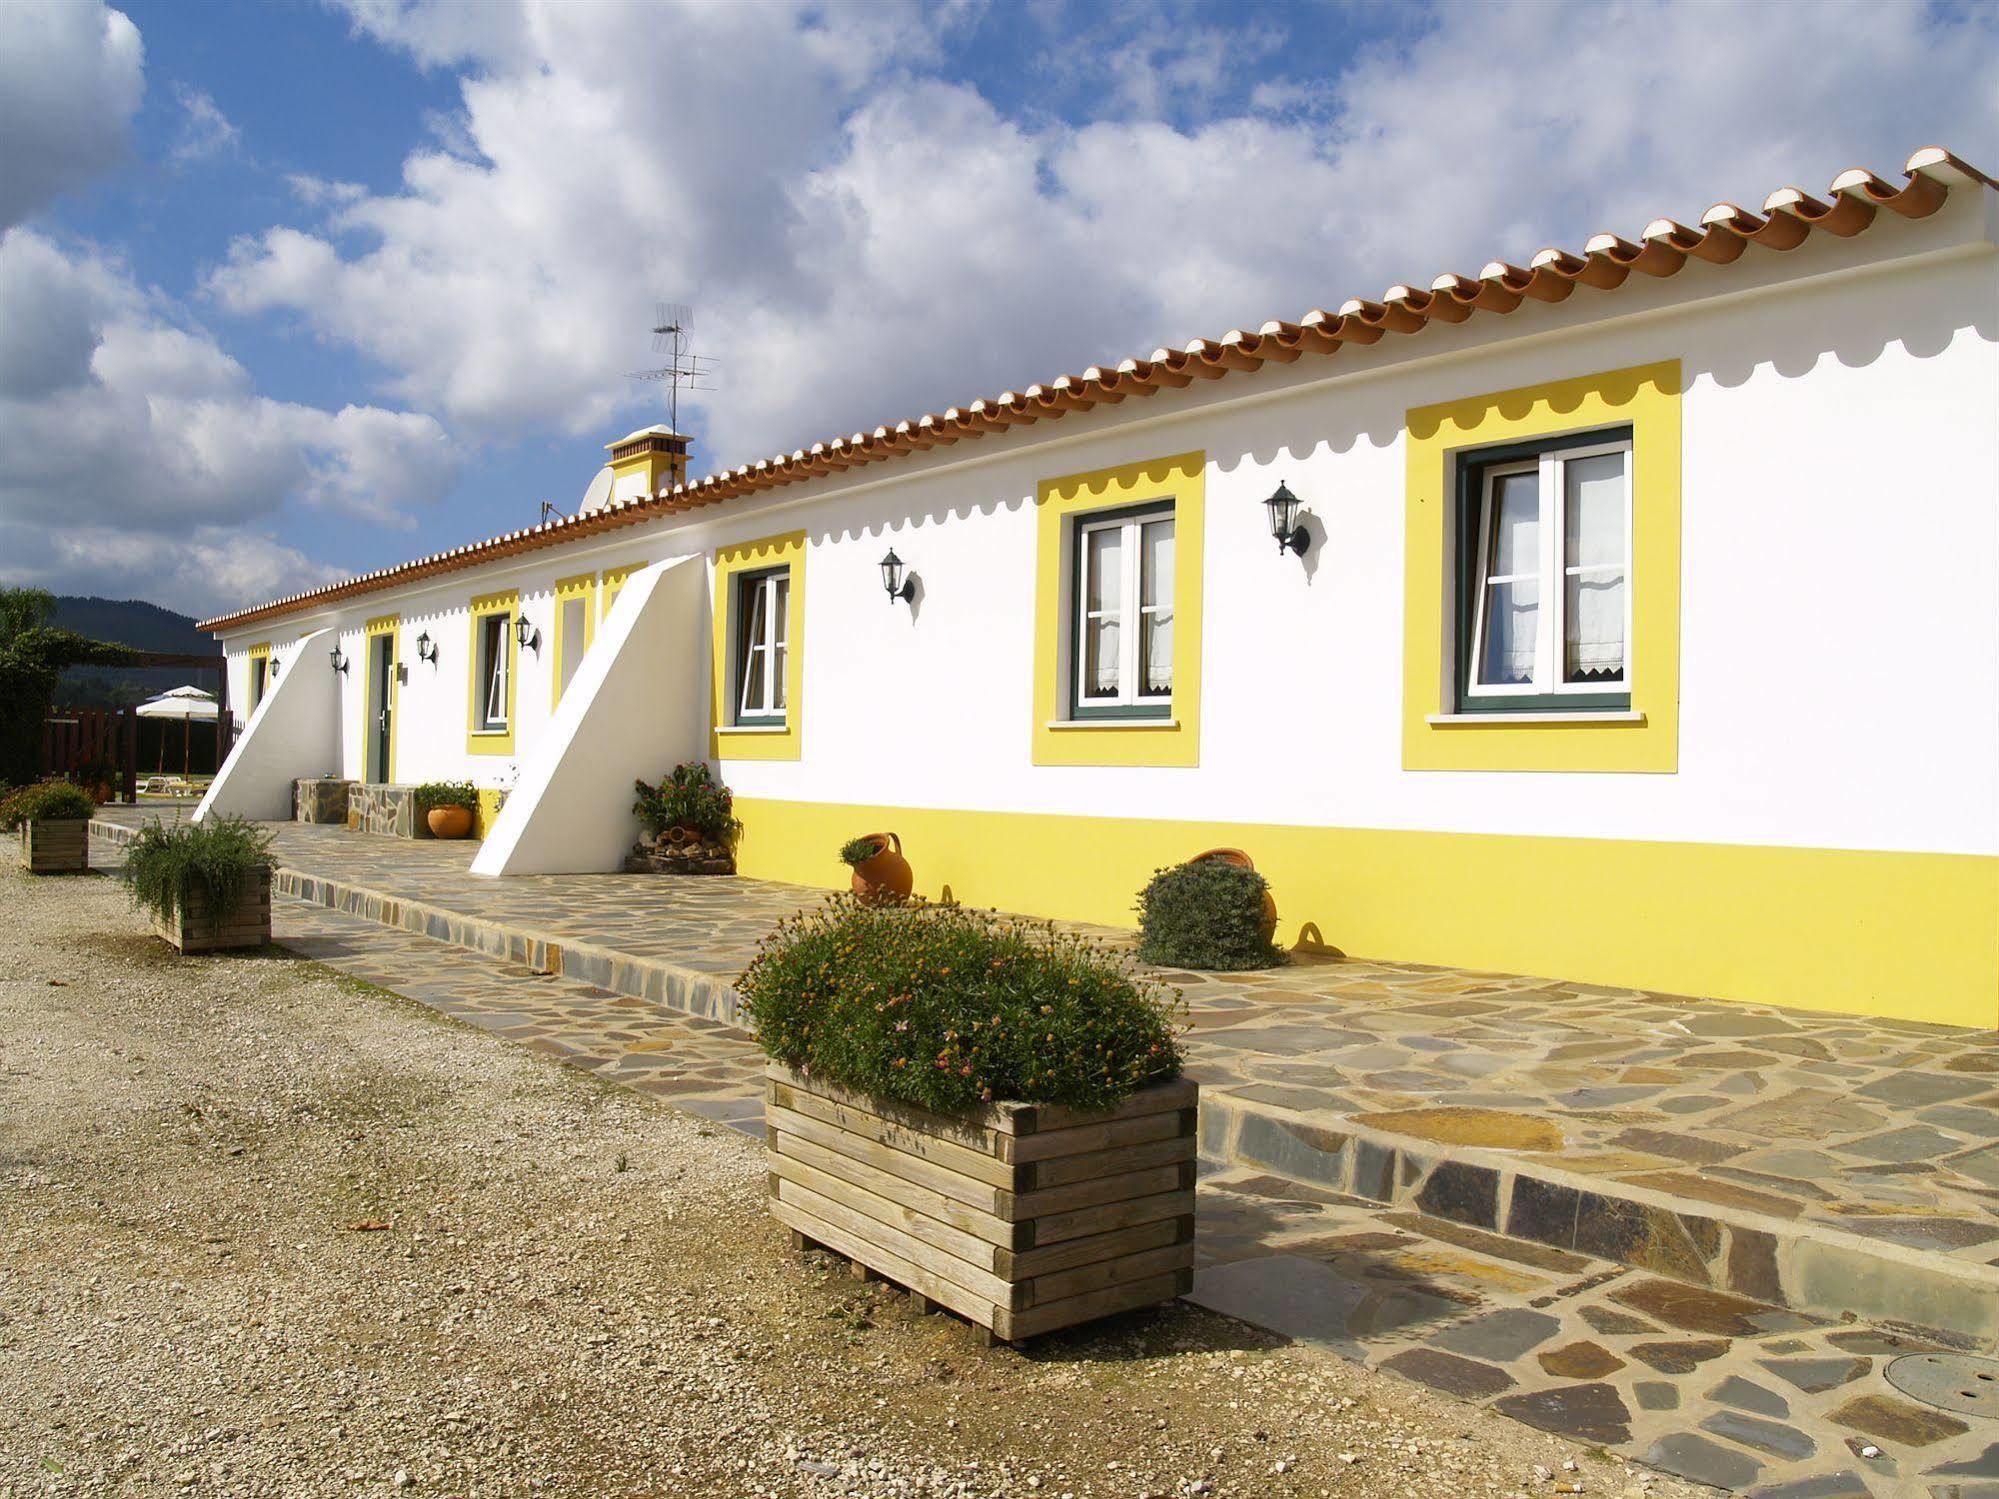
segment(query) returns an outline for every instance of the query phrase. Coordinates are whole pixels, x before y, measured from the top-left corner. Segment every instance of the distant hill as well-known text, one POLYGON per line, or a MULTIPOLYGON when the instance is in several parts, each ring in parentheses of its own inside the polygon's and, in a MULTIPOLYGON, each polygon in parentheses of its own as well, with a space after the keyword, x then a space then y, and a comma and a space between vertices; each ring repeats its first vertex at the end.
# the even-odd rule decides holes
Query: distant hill
MULTIPOLYGON (((142 600, 111 600, 96 596, 57 596, 53 624, 94 639, 112 641, 146 651, 211 654, 220 650, 213 638, 197 629, 195 619, 142 600)), ((78 667, 64 672, 57 688, 57 703, 69 707, 120 707, 138 703, 176 686, 189 684, 218 691, 216 671, 183 667, 153 668, 78 667)))

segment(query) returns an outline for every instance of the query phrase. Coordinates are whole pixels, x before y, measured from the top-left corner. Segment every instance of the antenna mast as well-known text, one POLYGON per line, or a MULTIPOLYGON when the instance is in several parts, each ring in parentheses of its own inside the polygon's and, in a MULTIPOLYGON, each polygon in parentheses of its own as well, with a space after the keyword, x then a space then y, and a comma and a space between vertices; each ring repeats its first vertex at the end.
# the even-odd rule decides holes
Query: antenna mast
POLYGON ((678 400, 681 390, 713 390, 713 385, 707 382, 717 366, 715 361, 694 351, 691 344, 692 308, 689 304, 660 302, 657 306, 653 329, 655 353, 665 355, 665 363, 659 367, 630 373, 631 379, 666 382, 669 395, 669 427, 679 433, 678 400))

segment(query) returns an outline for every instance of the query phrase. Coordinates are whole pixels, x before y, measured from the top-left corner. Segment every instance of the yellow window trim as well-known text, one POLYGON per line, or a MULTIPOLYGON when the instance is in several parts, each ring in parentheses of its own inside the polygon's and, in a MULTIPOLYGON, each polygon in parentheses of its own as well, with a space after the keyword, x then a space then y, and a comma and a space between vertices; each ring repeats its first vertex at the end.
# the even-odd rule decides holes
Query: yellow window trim
POLYGON ((1670 360, 1410 409, 1407 415, 1403 766, 1411 770, 1676 772, 1679 693, 1682 424, 1680 363, 1670 360), (1452 710, 1454 660, 1450 648, 1455 600, 1451 522, 1457 458, 1464 450, 1626 424, 1633 436, 1631 713, 1586 720, 1551 718, 1546 722, 1432 723, 1452 710))
POLYGON ((368 717, 375 695, 373 638, 384 635, 391 637, 389 689, 390 728, 387 761, 384 771, 384 783, 394 784, 396 780, 397 743, 399 726, 399 643, 400 615, 388 615, 367 620, 364 627, 364 680, 360 715, 361 733, 361 780, 366 781, 368 743, 370 732, 368 717))
POLYGON ((1037 487, 1037 554, 1032 759, 1036 765, 1145 766, 1193 767, 1199 764, 1205 453, 1195 451, 1046 480, 1037 487), (1169 723, 1071 723, 1062 694, 1069 663, 1068 595, 1071 566, 1070 518, 1089 512, 1171 499, 1175 509, 1174 686, 1169 723))
POLYGON ((511 618, 518 610, 519 590, 509 590, 475 597, 470 602, 467 663, 468 699, 467 753, 477 755, 512 755, 515 747, 518 724, 518 644, 511 626, 511 618), (502 732, 478 728, 484 688, 479 675, 479 643, 482 619, 497 614, 509 615, 510 623, 504 634, 507 657, 507 728, 502 732))
POLYGON ((597 577, 593 572, 556 580, 554 587, 554 619, 551 631, 552 640, 551 707, 559 706, 563 693, 562 664, 565 658, 565 636, 564 623, 565 605, 568 600, 579 598, 583 600, 583 621, 584 649, 586 653, 594 640, 594 630, 597 614, 597 577))
POLYGON ((601 575, 601 593, 600 618, 608 615, 624 585, 631 575, 648 565, 646 561, 640 560, 619 567, 604 570, 601 575))
POLYGON ((714 758, 745 760, 796 760, 802 757, 802 649, 805 617, 805 532, 798 531, 717 548, 714 563, 710 749, 714 758), (786 717, 782 729, 762 725, 738 729, 730 725, 732 682, 730 655, 736 574, 782 566, 788 569, 786 668, 786 717))

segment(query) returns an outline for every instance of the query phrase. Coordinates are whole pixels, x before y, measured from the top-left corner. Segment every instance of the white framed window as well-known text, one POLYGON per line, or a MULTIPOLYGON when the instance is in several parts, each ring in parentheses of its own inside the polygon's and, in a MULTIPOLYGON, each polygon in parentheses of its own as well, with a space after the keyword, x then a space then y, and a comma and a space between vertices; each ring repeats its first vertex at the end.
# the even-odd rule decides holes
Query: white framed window
POLYGON ((1569 439, 1467 465, 1460 545, 1463 660, 1459 674, 1461 707, 1512 710, 1629 704, 1632 635, 1632 444, 1627 435, 1596 439, 1569 439))
POLYGON ((735 722, 747 725, 767 724, 780 725, 785 721, 788 635, 789 567, 738 575, 736 582, 735 722))
POLYGON ((507 611, 481 615, 479 619, 479 681, 481 685, 481 702, 477 728, 482 732, 505 732, 509 725, 509 656, 508 645, 512 616, 507 611))
POLYGON ((1168 718, 1172 708, 1174 627, 1175 518, 1171 503, 1077 519, 1075 531, 1071 713, 1073 717, 1168 718))

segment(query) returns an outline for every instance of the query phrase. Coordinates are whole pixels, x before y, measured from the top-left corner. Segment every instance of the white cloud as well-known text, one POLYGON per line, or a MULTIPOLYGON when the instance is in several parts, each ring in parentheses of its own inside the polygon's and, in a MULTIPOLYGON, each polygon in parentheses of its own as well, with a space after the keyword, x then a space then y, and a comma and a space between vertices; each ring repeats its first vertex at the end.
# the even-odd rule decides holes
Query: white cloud
POLYGON ((0 231, 19 223, 63 193, 91 181, 116 164, 127 150, 127 131, 143 90, 143 50, 138 31, 126 16, 93 0, 75 0, 71 3, 9 4, 0 31, 0 198, 0 231))
POLYGON ((936 42, 949 17, 884 7, 498 4, 469 9, 417 0, 346 0, 356 28, 431 65, 464 67, 458 144, 412 151, 398 193, 327 200, 324 226, 284 227, 238 242, 209 285, 236 312, 292 314, 317 335, 379 361, 396 396, 487 436, 606 430, 648 400, 618 377, 644 359, 642 332, 656 297, 693 299, 703 346, 724 362, 720 389, 700 401, 712 460, 726 463, 1275 315, 1584 237, 1797 180, 1814 189, 1855 161, 1887 168, 1934 137, 1990 152, 1999 79, 1999 23, 1992 12, 1901 3, 1728 8, 1653 0, 1451 6, 1365 53, 1336 77, 1267 33, 1129 31, 1076 63, 1108 103, 1083 127, 1003 112, 969 84, 936 76, 936 42), (671 38, 670 73, 628 66, 635 37, 671 38), (1247 67, 1262 75, 1227 112, 1229 75, 1247 67))
POLYGON ((34 560, 64 576, 81 575, 94 552, 109 576, 141 577, 140 560, 150 555, 163 584, 213 605, 270 592, 278 579, 321 575, 328 571, 248 530, 239 566, 195 568, 240 527, 270 527, 293 500, 313 509, 404 529, 456 479, 458 458, 441 425, 429 416, 357 405, 333 411, 258 395, 247 372, 199 327, 175 320, 174 310, 115 263, 86 250, 68 250, 30 229, 0 235, 0 553, 13 577, 34 560), (271 578, 231 591, 262 559, 276 569, 271 578))
POLYGON ((230 121, 209 94, 177 83, 173 92, 184 113, 180 129, 170 152, 170 158, 176 165, 186 166, 240 150, 241 137, 239 128, 230 121))

